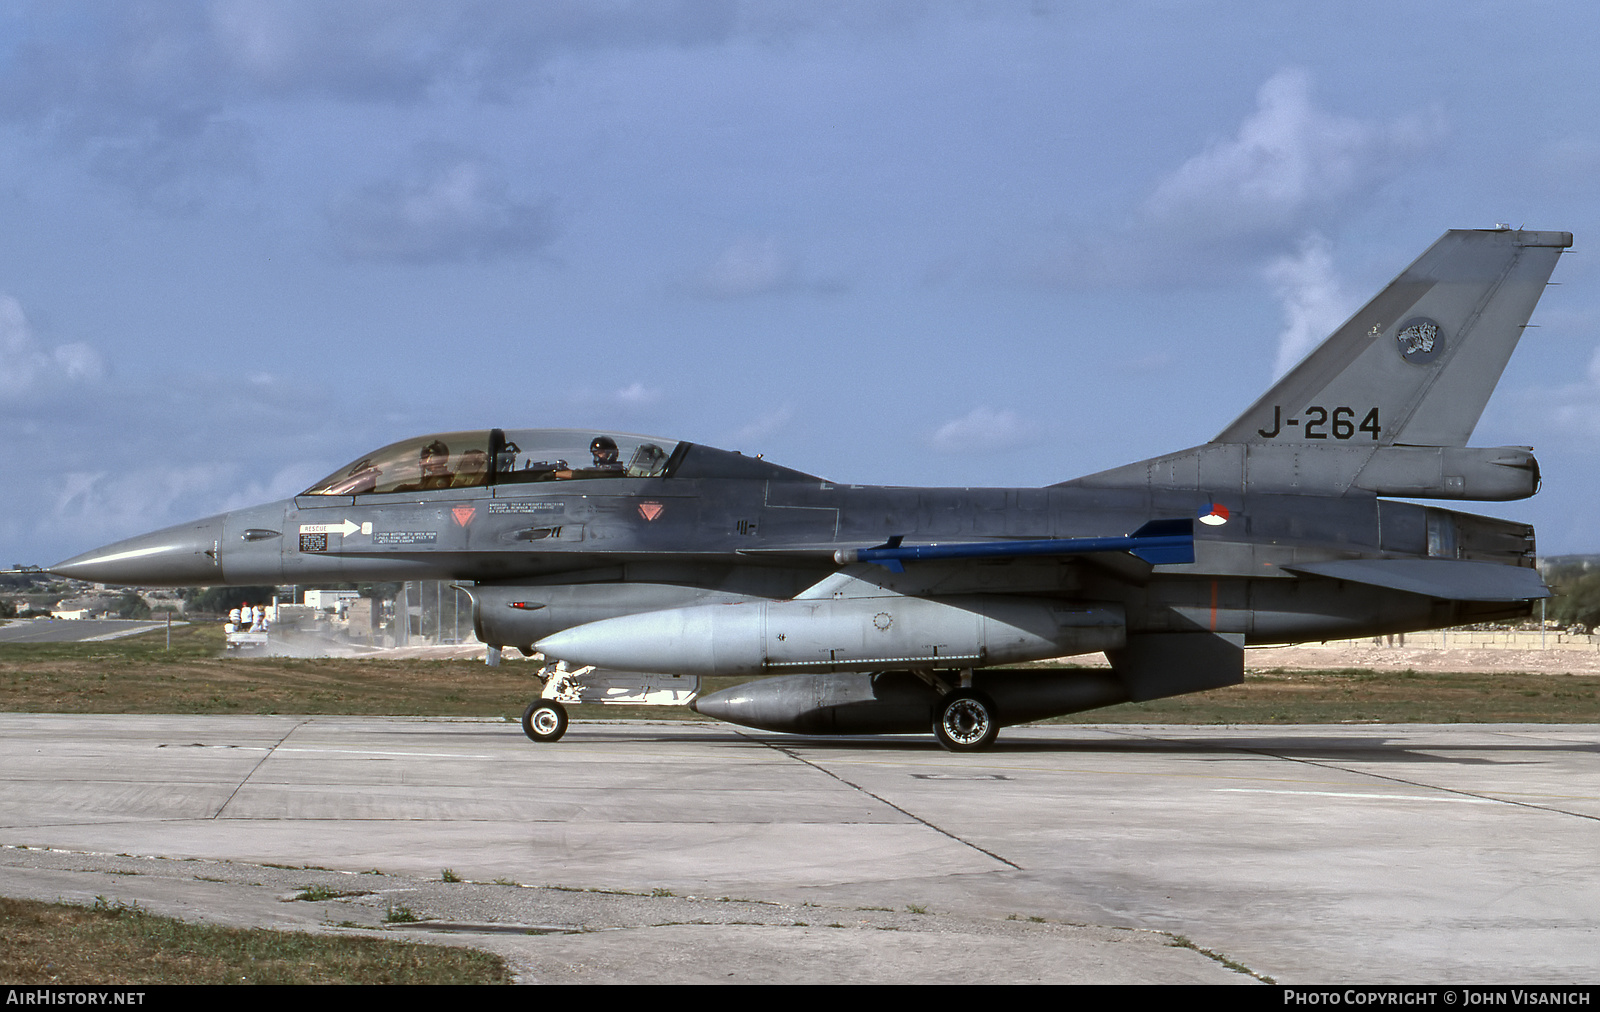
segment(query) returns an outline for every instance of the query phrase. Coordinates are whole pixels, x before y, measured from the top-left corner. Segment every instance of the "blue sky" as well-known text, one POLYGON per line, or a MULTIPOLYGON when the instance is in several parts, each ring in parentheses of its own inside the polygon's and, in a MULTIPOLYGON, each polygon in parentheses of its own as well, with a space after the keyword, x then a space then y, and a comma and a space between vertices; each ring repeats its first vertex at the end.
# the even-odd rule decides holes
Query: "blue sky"
POLYGON ((966 485, 1040 485, 1201 442, 1230 422, 1279 372, 1449 228, 1510 223, 1577 234, 1473 441, 1535 446, 1546 484, 1535 500, 1481 509, 1537 523, 1544 553, 1600 551, 1593 496, 1600 428, 1600 263, 1586 244, 1600 232, 1600 73, 1592 56, 1600 9, 1560 3, 1244 3, 320 2, 53 2, 0 7, 0 431, 20 465, 0 492, 0 563, 50 563, 118 537, 293 493, 370 448, 415 434, 476 427, 595 426, 688 439, 753 453, 843 482, 966 485))

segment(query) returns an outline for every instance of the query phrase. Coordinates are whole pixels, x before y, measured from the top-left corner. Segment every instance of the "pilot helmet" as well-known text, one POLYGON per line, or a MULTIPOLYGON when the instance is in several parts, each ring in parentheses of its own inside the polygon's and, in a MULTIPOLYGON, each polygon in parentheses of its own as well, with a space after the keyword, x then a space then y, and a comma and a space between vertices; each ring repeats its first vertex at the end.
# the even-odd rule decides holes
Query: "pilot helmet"
POLYGON ((601 435, 595 437, 590 443, 590 450, 596 462, 613 462, 617 460, 619 452, 616 442, 609 436, 601 435))

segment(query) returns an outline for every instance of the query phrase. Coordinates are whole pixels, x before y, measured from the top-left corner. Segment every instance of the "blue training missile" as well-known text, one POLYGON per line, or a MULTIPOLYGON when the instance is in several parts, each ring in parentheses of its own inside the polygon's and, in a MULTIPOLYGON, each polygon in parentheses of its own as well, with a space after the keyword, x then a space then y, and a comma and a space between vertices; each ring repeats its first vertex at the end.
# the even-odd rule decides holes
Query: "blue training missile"
POLYGON ((1195 562, 1193 524, 1192 519, 1161 519, 1148 522, 1129 536, 1049 539, 903 546, 898 535, 883 546, 863 549, 843 549, 835 552, 835 561, 842 565, 865 562, 881 565, 893 572, 903 572, 903 562, 918 560, 1042 556, 1126 552, 1152 565, 1191 563, 1195 562))

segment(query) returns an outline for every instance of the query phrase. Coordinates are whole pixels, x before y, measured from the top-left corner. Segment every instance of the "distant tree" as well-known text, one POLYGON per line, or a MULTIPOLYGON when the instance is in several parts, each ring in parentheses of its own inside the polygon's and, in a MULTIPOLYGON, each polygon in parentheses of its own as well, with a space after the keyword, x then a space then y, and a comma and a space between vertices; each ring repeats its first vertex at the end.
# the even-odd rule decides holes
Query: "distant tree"
POLYGON ((1600 625, 1600 569, 1585 569, 1581 565, 1554 571, 1548 575, 1555 595, 1547 606, 1547 616, 1565 627, 1580 625, 1593 629, 1600 625))
POLYGON ((199 592, 186 598, 187 610, 220 615, 225 615, 232 609, 246 603, 258 605, 272 602, 275 598, 277 588, 272 586, 248 586, 244 587, 225 587, 191 588, 199 592))
POLYGON ((139 594, 131 589, 122 592, 116 602, 115 607, 119 617, 125 619, 148 619, 151 615, 151 610, 139 594))

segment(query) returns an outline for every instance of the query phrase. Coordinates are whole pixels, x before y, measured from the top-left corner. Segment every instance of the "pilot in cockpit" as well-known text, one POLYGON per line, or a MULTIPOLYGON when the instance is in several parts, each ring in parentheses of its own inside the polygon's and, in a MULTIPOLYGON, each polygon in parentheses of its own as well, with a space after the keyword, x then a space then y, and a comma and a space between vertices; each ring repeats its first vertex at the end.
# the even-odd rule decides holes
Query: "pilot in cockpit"
POLYGON ((593 459, 592 471, 620 472, 624 469, 619 458, 619 449, 615 441, 609 436, 600 435, 591 440, 590 449, 593 459))
POLYGON ((485 450, 475 448, 464 451, 460 456, 458 467, 450 483, 450 487, 476 487, 485 484, 488 478, 488 455, 485 450))
POLYGON ((449 448, 440 440, 435 439, 422 447, 420 452, 419 463, 420 476, 418 481, 399 485, 393 489, 397 492, 406 492, 447 488, 451 486, 453 476, 449 466, 449 448))
POLYGON ((589 467, 556 470, 552 475, 558 480, 615 477, 621 477, 624 473, 624 467, 620 460, 619 449, 614 439, 605 435, 598 435, 591 441, 590 446, 593 462, 589 467))

